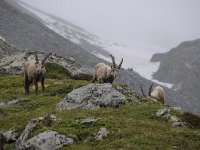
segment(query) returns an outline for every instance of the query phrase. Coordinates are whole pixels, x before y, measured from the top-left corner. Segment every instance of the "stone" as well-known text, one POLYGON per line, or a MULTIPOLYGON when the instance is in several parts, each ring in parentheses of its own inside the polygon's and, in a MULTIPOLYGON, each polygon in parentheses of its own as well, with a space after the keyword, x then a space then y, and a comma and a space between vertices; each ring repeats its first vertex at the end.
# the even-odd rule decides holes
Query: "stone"
POLYGON ((49 125, 49 123, 51 123, 56 119, 55 116, 51 115, 46 115, 43 117, 39 117, 35 119, 33 119, 30 121, 28 123, 25 128, 22 132, 18 139, 17 140, 15 144, 15 149, 18 150, 23 150, 28 148, 26 146, 27 142, 31 136, 35 129, 38 124, 41 123, 49 125))
POLYGON ((165 109, 161 109, 157 111, 156 115, 160 117, 162 117, 166 119, 173 124, 171 125, 173 126, 181 126, 186 127, 186 123, 182 122, 178 117, 174 116, 173 117, 170 113, 170 109, 164 108, 165 109))
POLYGON ((57 109, 69 109, 67 110, 79 108, 86 109, 94 109, 104 107, 109 107, 116 108, 120 106, 126 102, 125 96, 123 95, 119 92, 114 89, 111 84, 107 83, 103 84, 96 84, 92 83, 88 85, 77 89, 71 92, 65 97, 63 101, 57 104, 57 109))
POLYGON ((5 136, 7 144, 8 143, 10 143, 16 141, 17 137, 18 134, 13 130, 9 130, 9 131, 3 133, 4 137, 5 136))
POLYGON ((0 103, 0 109, 2 107, 6 107, 15 105, 22 102, 27 101, 24 99, 14 99, 14 100, 3 102, 0 103))
POLYGON ((30 148, 38 150, 55 150, 63 147, 64 146, 73 144, 73 139, 69 138, 62 134, 57 133, 59 132, 51 131, 46 131, 42 133, 41 133, 34 137, 30 139, 26 142, 26 148, 30 148))
POLYGON ((97 141, 101 140, 106 137, 108 136, 109 132, 107 129, 108 128, 102 127, 101 127, 97 134, 95 136, 95 140, 97 140, 97 141))
POLYGON ((92 124, 92 123, 97 121, 99 119, 94 117, 88 117, 90 118, 84 119, 79 120, 79 123, 83 125, 88 125, 92 124))
POLYGON ((170 110, 166 108, 158 110, 156 114, 157 116, 161 116, 167 119, 171 118, 170 117, 170 110))

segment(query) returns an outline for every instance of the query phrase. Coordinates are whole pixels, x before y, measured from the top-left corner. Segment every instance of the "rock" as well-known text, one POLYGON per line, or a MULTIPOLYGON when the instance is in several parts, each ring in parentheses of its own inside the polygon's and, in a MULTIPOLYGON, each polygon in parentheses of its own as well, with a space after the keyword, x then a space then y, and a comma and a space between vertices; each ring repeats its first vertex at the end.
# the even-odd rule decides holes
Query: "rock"
POLYGON ((140 101, 138 97, 138 94, 136 92, 129 88, 127 84, 116 84, 118 85, 114 85, 114 88, 118 91, 124 95, 126 95, 126 98, 128 102, 131 102, 140 103, 140 101))
POLYGON ((95 140, 97 140, 98 141, 103 139, 103 138, 108 136, 109 132, 107 129, 108 128, 103 127, 101 128, 100 129, 96 135, 95 136, 95 140))
POLYGON ((9 130, 9 131, 3 133, 4 137, 5 136, 7 144, 8 143, 10 143, 16 141, 17 137, 18 134, 13 130, 9 130))
POLYGON ((178 121, 173 123, 172 126, 179 126, 186 127, 185 123, 184 123, 180 120, 178 121))
POLYGON ((77 108, 88 109, 94 109, 102 107, 109 107, 116 108, 125 103, 126 101, 125 97, 119 92, 114 89, 111 84, 108 83, 104 84, 94 84, 92 83, 88 85, 77 89, 69 93, 64 99, 64 100, 57 105, 57 109, 68 109, 68 110, 77 108))
POLYGON ((78 122, 83 125, 88 125, 92 124, 92 123, 97 121, 99 119, 94 117, 90 117, 86 119, 82 119, 78 122))
POLYGON ((3 102, 0 103, 0 109, 2 107, 6 107, 15 105, 22 102, 27 101, 24 99, 14 99, 14 100, 3 102))
POLYGON ((169 121, 172 122, 172 126, 181 126, 185 127, 186 125, 186 123, 182 122, 178 117, 174 116, 170 116, 170 117, 169 121))
POLYGON ((73 144, 73 139, 69 138, 68 138, 64 135, 54 131, 46 131, 42 133, 41 133, 34 137, 30 139, 26 142, 26 148, 30 148, 38 150, 55 150, 61 148, 66 145, 70 145, 73 144))
MULTIPOLYGON (((22 74, 23 72, 22 67, 23 63, 27 61, 28 59, 32 59, 35 58, 34 54, 36 53, 33 51, 18 51, 18 52, 10 56, 5 57, 0 60, 0 74, 22 74)), ((46 63, 55 64, 59 65, 65 68, 67 73, 69 73, 71 77, 78 79, 86 78, 90 78, 87 76, 90 76, 84 68, 76 63, 74 59, 70 57, 65 57, 65 58, 55 55, 57 54, 53 54, 47 59, 46 63)), ((39 60, 41 60, 47 55, 43 52, 39 52, 39 51, 37 52, 39 60)))
POLYGON ((186 123, 182 122, 178 117, 174 116, 173 117, 170 113, 170 109, 164 108, 165 109, 161 109, 157 111, 156 115, 160 117, 166 118, 168 121, 172 123, 172 126, 181 126, 186 127, 186 123))
POLYGON ((26 149, 26 144, 29 139, 30 138, 32 133, 34 132, 35 128, 38 124, 42 122, 43 124, 47 124, 48 125, 54 121, 55 120, 55 116, 51 115, 53 116, 49 115, 45 115, 47 116, 36 118, 37 119, 32 119, 26 126, 24 130, 23 130, 21 134, 17 140, 15 144, 15 149, 18 150, 22 150, 26 149))
POLYGON ((167 119, 171 118, 170 117, 170 110, 166 108, 162 109, 161 109, 157 111, 156 115, 159 116, 163 117, 167 119))

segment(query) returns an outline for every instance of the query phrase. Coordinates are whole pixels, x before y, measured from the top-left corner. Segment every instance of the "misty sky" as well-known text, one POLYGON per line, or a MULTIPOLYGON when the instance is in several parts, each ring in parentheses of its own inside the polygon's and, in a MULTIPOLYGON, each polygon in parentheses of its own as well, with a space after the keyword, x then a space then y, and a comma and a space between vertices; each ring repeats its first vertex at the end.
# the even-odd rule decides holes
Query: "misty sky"
POLYGON ((71 22, 104 39, 118 42, 122 44, 125 44, 134 48, 142 47, 152 52, 169 50, 169 48, 177 46, 181 42, 187 40, 192 40, 200 37, 200 0, 21 0, 27 3, 44 11, 48 12, 65 19, 71 22))

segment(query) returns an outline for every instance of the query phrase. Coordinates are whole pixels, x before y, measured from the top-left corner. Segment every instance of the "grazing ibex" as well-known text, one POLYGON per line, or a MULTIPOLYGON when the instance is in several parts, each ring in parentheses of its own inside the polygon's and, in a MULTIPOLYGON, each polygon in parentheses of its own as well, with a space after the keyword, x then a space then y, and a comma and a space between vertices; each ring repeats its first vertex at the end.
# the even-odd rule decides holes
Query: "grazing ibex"
POLYGON ((93 83, 96 79, 99 83, 113 83, 114 80, 118 74, 120 69, 123 62, 123 57, 119 65, 117 66, 115 62, 115 58, 111 55, 110 55, 112 59, 112 66, 109 66, 103 63, 98 63, 95 67, 95 71, 93 77, 93 83))
MULTIPOLYGON (((153 84, 154 83, 152 83, 149 88, 148 96, 152 97, 156 99, 157 99, 157 101, 163 104, 164 104, 164 97, 165 95, 164 90, 161 86, 157 86, 153 88, 153 89, 152 91, 153 84)), ((142 84, 140 87, 140 88, 143 95, 144 96, 146 97, 146 94, 144 92, 142 88, 142 84)))
POLYGON ((31 91, 29 91, 29 87, 30 83, 32 83, 33 82, 35 86, 35 91, 37 95, 38 93, 38 81, 41 81, 42 88, 42 92, 44 92, 44 83, 46 72, 46 68, 45 70, 44 64, 46 60, 51 54, 50 52, 45 58, 41 61, 38 60, 37 54, 35 54, 35 59, 28 60, 28 61, 23 64, 24 80, 24 84, 25 94, 27 94, 31 91))

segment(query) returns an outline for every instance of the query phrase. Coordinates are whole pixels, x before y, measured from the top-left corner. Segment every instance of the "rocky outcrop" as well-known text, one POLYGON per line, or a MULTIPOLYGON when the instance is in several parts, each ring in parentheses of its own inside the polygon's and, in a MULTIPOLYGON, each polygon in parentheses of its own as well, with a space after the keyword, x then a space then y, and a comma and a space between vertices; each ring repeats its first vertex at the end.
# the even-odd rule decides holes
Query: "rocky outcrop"
POLYGON ((54 131, 46 131, 42 133, 41 133, 34 137, 30 139, 26 142, 26 147, 29 148, 41 150, 55 150, 61 148, 66 145, 70 145, 73 144, 73 140, 70 138, 68 138, 64 135, 54 131))
POLYGON ((33 119, 28 123, 23 131, 17 140, 15 144, 15 149, 18 150, 23 150, 28 148, 27 146, 27 142, 31 136, 31 135, 35 129, 36 127, 39 123, 44 123, 42 124, 48 125, 50 124, 56 119, 55 116, 51 115, 45 115, 47 116, 36 118, 37 119, 33 119))
POLYGON ((181 126, 185 127, 186 125, 186 123, 185 123, 178 118, 179 117, 173 116, 170 114, 170 109, 166 108, 162 109, 161 109, 156 112, 156 115, 160 117, 162 117, 166 119, 173 124, 171 125, 174 126, 181 126))
POLYGON ((176 91, 176 93, 179 93, 183 96, 180 100, 179 105, 172 105, 175 106, 181 106, 184 110, 192 112, 198 114, 200 114, 200 105, 199 101, 200 93, 200 89, 199 85, 200 79, 200 75, 199 77, 200 71, 200 39, 195 40, 182 42, 176 47, 165 53, 161 54, 154 54, 151 59, 151 61, 158 62, 160 62, 160 65, 158 71, 153 74, 153 78, 159 81, 167 83, 172 83, 173 85, 172 89, 176 91))
POLYGON ((108 83, 104 84, 94 84, 92 83, 88 85, 77 89, 68 94, 64 99, 64 100, 57 105, 57 109, 69 109, 67 110, 78 108, 89 109, 93 109, 103 107, 110 107, 114 108, 118 107, 126 102, 126 100, 124 96, 119 92, 114 89, 111 84, 108 83))
MULTIPOLYGON (((32 51, 27 52, 25 51, 23 52, 18 52, 10 56, 5 57, 0 60, 0 74, 22 74, 22 67, 23 63, 27 61, 28 59, 32 59, 36 57, 34 56, 35 52, 34 51, 30 52, 32 51)), ((88 75, 88 74, 84 68, 76 63, 75 59, 74 59, 70 57, 62 57, 55 55, 57 54, 53 54, 47 59, 46 63, 52 64, 56 64, 64 68, 66 72, 68 72, 71 77, 78 79, 82 77, 87 77, 88 75)), ((45 57, 46 53, 42 52, 37 52, 38 56, 39 59, 41 60, 45 57)))

